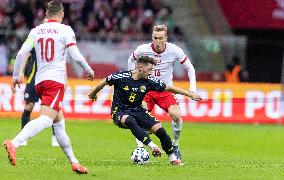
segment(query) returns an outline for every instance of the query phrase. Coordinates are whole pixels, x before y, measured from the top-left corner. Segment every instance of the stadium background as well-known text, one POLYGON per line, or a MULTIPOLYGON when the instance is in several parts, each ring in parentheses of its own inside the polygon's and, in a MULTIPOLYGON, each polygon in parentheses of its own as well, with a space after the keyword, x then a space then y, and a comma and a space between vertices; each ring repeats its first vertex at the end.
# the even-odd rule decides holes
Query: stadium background
MULTIPOLYGON (((79 177, 71 171, 68 163, 61 150, 50 146, 51 129, 47 129, 29 141, 28 146, 17 149, 17 166, 13 167, 7 162, 5 149, 0 149, 0 179, 125 179, 262 179, 283 179, 284 157, 284 138, 283 123, 284 107, 283 103, 284 81, 283 61, 284 29, 284 0, 116 0, 63 0, 66 13, 64 23, 72 26, 76 33, 78 46, 94 70, 97 80, 91 83, 83 79, 84 74, 78 70, 77 65, 70 62, 67 64, 69 80, 64 103, 64 110, 67 118, 66 129, 72 141, 72 146, 81 163, 90 169, 89 175, 79 177), (128 57, 137 45, 151 41, 151 27, 157 23, 166 24, 169 28, 169 41, 177 44, 189 55, 196 70, 198 91, 205 100, 197 103, 178 95, 184 122, 180 145, 185 166, 175 168, 170 165, 165 154, 159 159, 151 158, 149 166, 136 166, 131 164, 130 155, 136 145, 130 131, 120 129, 112 124, 109 116, 112 88, 107 87, 100 93, 98 101, 91 103, 87 98, 88 91, 99 79, 115 71, 126 69, 128 57), (241 83, 226 82, 224 76, 227 67, 233 63, 236 56, 239 60, 244 76, 241 83), (195 122, 211 122, 209 123, 193 123, 195 122), (262 123, 273 125, 258 125, 262 123)), ((31 28, 40 23, 44 16, 44 4, 48 1, 32 0, 0 0, 0 142, 13 137, 20 131, 20 117, 24 106, 23 97, 24 84, 14 95, 10 88, 12 71, 16 54, 31 28)), ((190 88, 185 69, 177 63, 174 72, 175 84, 186 89, 190 88)), ((171 136, 171 126, 169 116, 157 108, 154 112, 171 136)), ((32 115, 34 117, 38 116, 39 106, 38 102, 32 115)), ((158 142, 158 138, 152 137, 154 142, 158 142)))
MULTIPOLYGON (((185 121, 224 122, 237 122, 254 123, 258 122, 271 123, 282 123, 284 111, 283 100, 283 77, 281 85, 281 74, 283 67, 283 55, 284 1, 278 0, 255 1, 241 0, 233 2, 224 0, 204 1, 177 1, 174 5, 171 1, 163 0, 111 0, 107 1, 91 0, 64 0, 65 14, 64 23, 72 26, 76 33, 78 46, 94 70, 96 78, 100 79, 115 71, 127 69, 127 59, 137 45, 151 41, 151 32, 153 24, 167 24, 169 31, 169 42, 173 42, 180 46, 191 59, 196 70, 198 91, 205 97, 203 102, 195 103, 178 95, 185 121), (243 82, 235 84, 225 82, 224 75, 227 65, 232 64, 235 57, 239 59, 242 70, 244 74, 243 82), (243 5, 247 6, 246 11, 239 7, 243 5)), ((0 3, 0 52, 1 59, 0 64, 0 117, 18 117, 23 109, 23 97, 24 85, 14 96, 9 88, 10 84, 9 77, 12 73, 16 53, 31 28, 40 23, 44 17, 44 6, 47 1, 33 1, 25 0, 13 1, 5 0, 0 3)), ((68 118, 109 118, 110 102, 112 89, 106 88, 100 95, 98 101, 92 104, 88 100, 86 95, 94 83, 87 83, 82 80, 84 74, 77 65, 69 61, 67 67, 70 80, 68 89, 65 98, 64 109, 68 118)), ((186 70, 177 62, 174 69, 174 78, 179 86, 188 89, 188 79, 186 70)), ((169 117, 156 107, 154 113, 162 120, 169 120, 169 117)), ((39 109, 37 105, 35 112, 39 109)))

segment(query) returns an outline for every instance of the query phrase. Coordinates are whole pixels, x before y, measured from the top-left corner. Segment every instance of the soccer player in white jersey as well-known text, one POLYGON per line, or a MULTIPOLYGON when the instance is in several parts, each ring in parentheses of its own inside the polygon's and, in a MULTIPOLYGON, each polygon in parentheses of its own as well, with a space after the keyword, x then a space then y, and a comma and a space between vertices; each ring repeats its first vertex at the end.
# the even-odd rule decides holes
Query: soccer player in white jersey
POLYGON ((16 89, 16 85, 20 85, 20 70, 24 60, 34 46, 37 58, 37 71, 35 81, 35 88, 42 102, 40 116, 36 119, 29 122, 13 140, 4 140, 4 146, 8 154, 8 157, 12 165, 16 166, 16 150, 20 145, 21 143, 34 136, 44 129, 53 125, 55 135, 60 146, 69 160, 73 171, 80 174, 84 174, 88 172, 88 169, 81 165, 80 165, 73 152, 69 138, 65 130, 65 122, 61 106, 64 94, 66 81, 66 50, 68 50, 72 59, 79 63, 86 72, 89 80, 93 80, 94 76, 94 72, 87 63, 77 48, 76 43, 75 35, 71 27, 61 24, 64 16, 64 11, 62 3, 54 0, 48 3, 47 11, 46 14, 49 22, 40 25, 31 30, 28 37, 22 46, 16 57, 16 61, 13 74, 13 79, 12 88, 14 92, 16 89))
MULTIPOLYGON (((181 63, 188 72, 188 74, 190 81, 190 92, 196 92, 196 81, 195 70, 188 57, 184 53, 182 49, 174 44, 167 42, 167 27, 164 25, 157 25, 153 27, 152 38, 152 43, 140 45, 131 55, 128 60, 128 69, 130 70, 134 69, 136 60, 141 56, 149 56, 155 59, 157 64, 154 68, 153 76, 165 82, 166 84, 171 85, 173 84, 173 70, 174 62, 177 61, 181 63)), ((173 93, 169 92, 159 92, 151 91, 144 97, 144 104, 146 108, 150 111, 153 109, 155 104, 156 104, 164 110, 169 113, 172 119, 173 139, 173 144, 174 152, 179 159, 181 159, 181 154, 179 148, 179 139, 182 127, 182 122, 181 113, 178 102, 176 98, 173 93)), ((137 144, 139 147, 143 146, 143 143, 136 139, 137 144)))

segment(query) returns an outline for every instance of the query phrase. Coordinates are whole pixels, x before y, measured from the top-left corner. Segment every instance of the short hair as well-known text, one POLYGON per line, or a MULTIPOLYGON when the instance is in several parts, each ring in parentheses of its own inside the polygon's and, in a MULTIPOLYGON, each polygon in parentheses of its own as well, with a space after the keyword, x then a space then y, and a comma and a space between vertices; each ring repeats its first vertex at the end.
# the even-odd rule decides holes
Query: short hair
POLYGON ((140 63, 145 64, 149 63, 153 65, 156 65, 156 63, 154 59, 148 56, 142 56, 138 58, 137 63, 140 63))
POLYGON ((53 0, 49 2, 48 1, 47 8, 47 12, 46 10, 47 17, 52 17, 56 15, 62 10, 63 10, 63 6, 60 0, 53 0))
POLYGON ((164 31, 166 35, 167 33, 167 26, 165 25, 155 25, 153 28, 153 33, 154 31, 159 32, 164 31))

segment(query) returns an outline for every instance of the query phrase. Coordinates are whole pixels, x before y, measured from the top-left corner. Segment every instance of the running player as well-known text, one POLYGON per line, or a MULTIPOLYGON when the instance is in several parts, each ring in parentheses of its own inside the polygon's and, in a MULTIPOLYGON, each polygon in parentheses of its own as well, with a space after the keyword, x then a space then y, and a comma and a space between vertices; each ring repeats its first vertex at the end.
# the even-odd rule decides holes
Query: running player
MULTIPOLYGON (((35 103, 38 102, 39 98, 39 97, 36 92, 35 87, 35 75, 37 70, 36 59, 36 54, 34 49, 33 48, 27 60, 23 71, 24 75, 24 76, 27 80, 27 81, 24 93, 24 97, 25 105, 24 110, 22 114, 21 121, 21 127, 23 130, 23 128, 30 120, 30 116, 34 107, 35 103)), ((59 145, 55 136, 54 133, 53 126, 52 128, 52 141, 51 145, 54 147, 60 146, 59 145)), ((25 141, 20 145, 23 146, 27 146, 27 141, 25 141)))
POLYGON ((194 100, 198 101, 202 99, 198 94, 189 92, 173 86, 167 85, 163 82, 151 76, 154 68, 155 62, 153 58, 146 56, 140 56, 137 61, 136 68, 132 71, 125 71, 112 74, 100 82, 92 91, 89 95, 89 99, 95 100, 98 92, 106 85, 114 85, 114 90, 112 106, 112 118, 114 122, 118 127, 123 128, 130 129, 133 135, 140 141, 151 148, 154 156, 161 156, 161 152, 156 144, 153 143, 146 131, 149 131, 153 133, 159 138, 163 149, 169 157, 171 164, 176 165, 182 165, 181 160, 177 158, 173 151, 172 141, 159 121, 146 110, 142 105, 142 100, 149 91, 157 91, 161 92, 166 91, 187 96, 194 100))
POLYGON ((13 91, 16 91, 16 85, 21 85, 20 76, 20 70, 23 62, 33 48, 35 48, 37 58, 37 71, 35 79, 35 85, 36 91, 42 102, 40 116, 34 120, 30 121, 13 140, 4 140, 4 146, 8 154, 8 157, 12 165, 16 166, 16 150, 23 142, 39 133, 44 129, 53 126, 55 135, 60 146, 66 155, 71 164, 72 170, 77 173, 84 174, 88 172, 88 169, 81 165, 79 163, 73 152, 69 138, 65 130, 65 121, 61 106, 65 90, 65 86, 67 78, 66 71, 66 54, 67 48, 72 59, 76 61, 86 72, 89 80, 93 80, 94 76, 94 72, 87 63, 85 59, 79 51, 76 45, 76 40, 74 32, 71 27, 61 24, 64 17, 64 9, 62 3, 57 0, 53 0, 48 3, 46 15, 47 15, 48 22, 40 25, 31 30, 26 40, 22 46, 16 57, 16 61, 13 74, 13 80, 12 87, 13 91))
MULTIPOLYGON (((128 70, 134 69, 136 60, 141 56, 145 56, 146 55, 151 57, 155 60, 157 64, 154 68, 153 76, 164 81, 166 84, 171 85, 173 84, 173 67, 176 60, 185 67, 184 68, 188 71, 188 75, 190 80, 190 92, 196 92, 196 81, 195 70, 188 57, 184 53, 181 48, 171 43, 167 43, 167 27, 164 25, 157 25, 153 27, 152 38, 152 43, 140 45, 137 48, 128 59, 128 70)), ((158 92, 152 91, 145 96, 143 105, 150 111, 153 109, 155 104, 167 112, 168 112, 172 119, 173 141, 174 152, 179 159, 181 159, 181 154, 179 148, 179 140, 182 127, 182 122, 181 113, 178 102, 174 94, 170 92, 158 92)), ((143 146, 143 144, 137 140, 137 146, 143 146)))

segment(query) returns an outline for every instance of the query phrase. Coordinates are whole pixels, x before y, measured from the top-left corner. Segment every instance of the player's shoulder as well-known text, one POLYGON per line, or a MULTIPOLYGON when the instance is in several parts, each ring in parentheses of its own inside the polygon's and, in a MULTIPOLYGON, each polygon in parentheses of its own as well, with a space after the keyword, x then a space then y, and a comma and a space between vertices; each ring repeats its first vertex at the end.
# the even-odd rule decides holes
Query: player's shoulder
POLYGON ((175 44, 173 43, 167 42, 167 48, 169 48, 171 50, 181 50, 181 48, 175 44))
POLYGON ((149 75, 147 79, 150 81, 152 81, 158 83, 163 81, 159 79, 151 75, 150 77, 149 75))
POLYGON ((116 72, 110 75, 112 79, 118 79, 127 78, 131 77, 131 71, 118 71, 120 72, 116 72))

